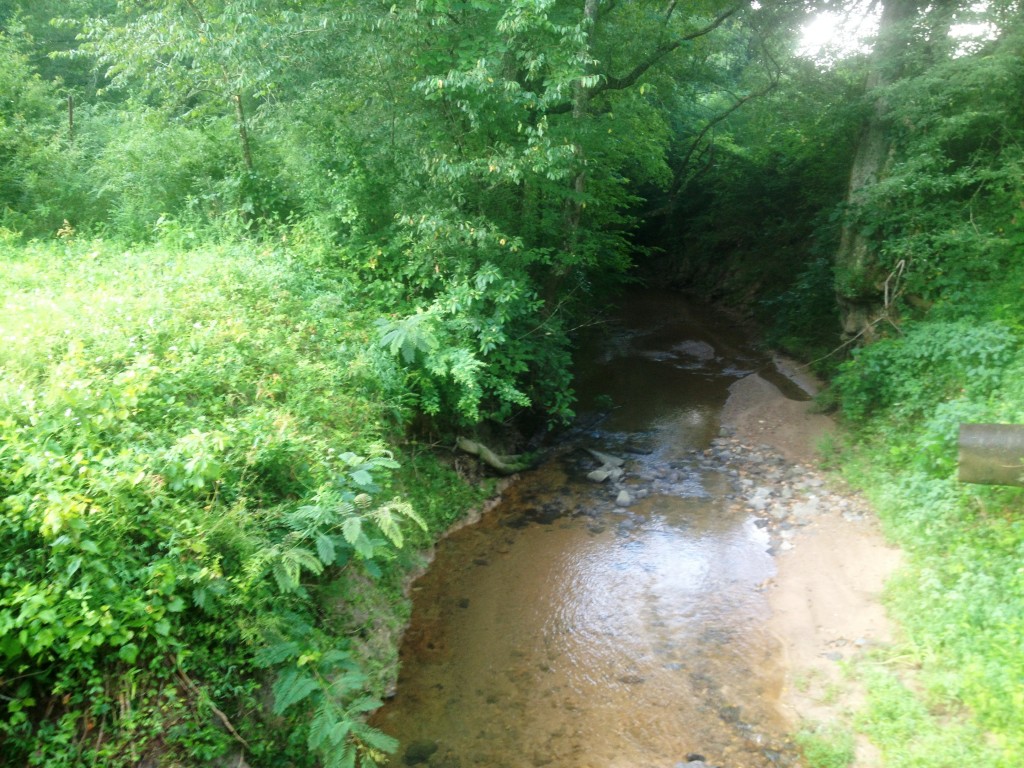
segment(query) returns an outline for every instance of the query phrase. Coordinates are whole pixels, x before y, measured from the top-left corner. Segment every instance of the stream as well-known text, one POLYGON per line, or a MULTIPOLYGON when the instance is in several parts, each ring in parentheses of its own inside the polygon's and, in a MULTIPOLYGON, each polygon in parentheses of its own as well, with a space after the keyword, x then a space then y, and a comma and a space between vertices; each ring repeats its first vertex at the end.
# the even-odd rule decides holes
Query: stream
POLYGON ((783 680, 778 643, 763 626, 770 611, 761 585, 775 574, 769 538, 760 521, 728 501, 736 480, 709 449, 730 384, 755 371, 798 395, 728 317, 672 296, 646 293, 626 300, 611 322, 585 344, 577 369, 581 427, 537 469, 523 474, 479 523, 459 530, 440 544, 433 565, 413 586, 413 616, 401 650, 402 665, 396 694, 374 717, 373 724, 401 740, 404 749, 394 761, 443 768, 672 768, 694 762, 726 768, 755 768, 798 765, 776 705, 783 680), (591 450, 625 459, 622 478, 596 482, 587 475, 603 463, 591 450))

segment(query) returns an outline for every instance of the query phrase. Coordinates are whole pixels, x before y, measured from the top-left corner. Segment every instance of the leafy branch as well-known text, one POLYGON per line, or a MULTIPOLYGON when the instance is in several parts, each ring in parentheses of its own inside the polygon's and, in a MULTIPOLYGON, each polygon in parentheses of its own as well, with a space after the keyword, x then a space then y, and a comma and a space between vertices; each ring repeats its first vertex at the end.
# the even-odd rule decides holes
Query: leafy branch
MULTIPOLYGON (((620 76, 602 75, 596 83, 588 89, 588 96, 593 97, 607 91, 625 90, 632 86, 653 67, 684 44, 709 34, 717 29, 744 7, 736 4, 724 10, 705 26, 691 32, 677 36, 660 44, 628 72, 620 76)), ((546 109, 547 114, 562 114, 572 112, 574 108, 574 101, 556 104, 546 109)), ((667 16, 672 15, 670 10, 667 16)))

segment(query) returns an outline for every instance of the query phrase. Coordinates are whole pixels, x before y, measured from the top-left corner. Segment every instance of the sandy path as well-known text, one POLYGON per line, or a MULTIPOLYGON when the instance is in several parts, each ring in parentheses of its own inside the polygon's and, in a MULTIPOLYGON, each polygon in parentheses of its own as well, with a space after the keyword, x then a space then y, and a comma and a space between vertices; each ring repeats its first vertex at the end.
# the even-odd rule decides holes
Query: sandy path
MULTIPOLYGON (((805 722, 825 724, 845 721, 864 698, 857 685, 843 676, 843 663, 875 645, 889 643, 893 630, 880 603, 884 583, 900 563, 900 552, 885 542, 873 513, 854 520, 837 508, 827 508, 793 535, 791 548, 777 556, 778 573, 768 591, 773 612, 771 627, 785 650, 783 656, 787 671, 780 706, 795 729, 805 722)), ((814 466, 818 460, 818 444, 836 429, 828 417, 809 412, 810 403, 789 400, 773 385, 754 374, 734 384, 722 417, 723 425, 733 430, 737 438, 768 446, 792 462, 814 466)), ((870 742, 858 741, 855 768, 878 768, 882 763, 870 742)), ((852 497, 835 479, 821 474, 832 493, 852 497)))

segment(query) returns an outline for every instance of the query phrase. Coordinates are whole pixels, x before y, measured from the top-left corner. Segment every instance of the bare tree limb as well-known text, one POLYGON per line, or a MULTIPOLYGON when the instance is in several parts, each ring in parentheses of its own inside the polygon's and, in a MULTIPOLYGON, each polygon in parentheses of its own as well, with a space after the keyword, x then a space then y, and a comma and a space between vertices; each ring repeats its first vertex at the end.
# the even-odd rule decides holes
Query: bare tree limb
POLYGON ((669 206, 673 205, 672 201, 677 197, 686 179, 686 170, 690 165, 694 153, 698 150, 710 131, 728 118, 745 104, 755 99, 765 96, 777 87, 781 78, 782 69, 767 47, 762 46, 763 53, 769 64, 768 71, 768 82, 761 88, 742 97, 736 96, 730 93, 734 100, 733 104, 724 111, 711 119, 696 136, 683 156, 679 171, 674 179, 669 196, 669 206))
POLYGON ((530 462, 519 455, 498 455, 481 443, 458 437, 455 445, 461 450, 472 455, 478 456, 481 460, 502 474, 508 475, 523 471, 531 466, 530 462))
POLYGON ((727 109, 708 121, 692 142, 683 159, 682 168, 686 168, 693 154, 710 131, 719 124, 727 119, 745 104, 752 100, 768 94, 777 86, 777 81, 773 80, 764 87, 739 98, 727 109))
POLYGON ((668 5, 664 17, 664 24, 667 25, 671 18, 677 6, 677 0, 671 0, 668 5))

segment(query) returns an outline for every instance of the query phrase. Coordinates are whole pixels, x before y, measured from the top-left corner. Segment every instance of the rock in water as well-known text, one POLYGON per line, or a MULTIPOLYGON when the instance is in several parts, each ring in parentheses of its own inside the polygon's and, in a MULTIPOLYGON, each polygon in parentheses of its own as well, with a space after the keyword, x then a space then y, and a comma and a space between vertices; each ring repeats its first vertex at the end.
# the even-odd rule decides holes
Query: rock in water
POLYGON ((438 746, 437 742, 429 740, 419 740, 410 743, 406 750, 404 758, 405 764, 411 766, 426 763, 434 753, 438 750, 438 746))
POLYGON ((618 678, 619 682, 629 685, 637 685, 642 684, 647 680, 643 677, 635 674, 627 674, 618 678))
POLYGON ((633 501, 632 495, 624 489, 619 492, 615 502, 618 507, 627 507, 631 505, 633 501))
POLYGON ((591 449, 586 449, 591 455, 605 467, 622 467, 625 462, 624 459, 591 449))

